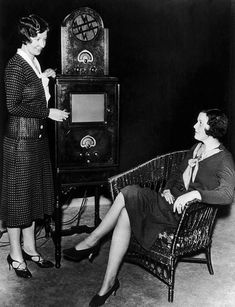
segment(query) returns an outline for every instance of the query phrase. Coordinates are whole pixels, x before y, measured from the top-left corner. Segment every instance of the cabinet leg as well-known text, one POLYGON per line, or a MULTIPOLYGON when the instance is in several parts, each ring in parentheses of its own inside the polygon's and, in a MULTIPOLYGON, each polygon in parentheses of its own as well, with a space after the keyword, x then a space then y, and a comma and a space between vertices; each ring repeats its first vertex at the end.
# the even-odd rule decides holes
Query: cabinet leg
POLYGON ((94 222, 96 228, 100 223, 101 221, 99 213, 100 213, 100 186, 96 186, 95 189, 95 217, 94 222))
POLYGON ((47 238, 49 238, 51 233, 52 233, 51 224, 51 218, 50 216, 46 216, 44 220, 45 236, 47 238))
POLYGON ((55 266, 56 268, 60 268, 61 264, 60 261, 61 263, 61 212, 59 196, 57 196, 55 211, 55 230, 54 235, 55 253, 55 266))

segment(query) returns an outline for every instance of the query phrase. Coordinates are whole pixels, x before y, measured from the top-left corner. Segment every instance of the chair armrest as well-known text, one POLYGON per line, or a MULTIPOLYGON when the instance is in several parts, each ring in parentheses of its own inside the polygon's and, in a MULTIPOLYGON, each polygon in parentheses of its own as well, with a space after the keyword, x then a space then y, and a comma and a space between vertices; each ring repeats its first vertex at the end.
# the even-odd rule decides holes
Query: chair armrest
POLYGON ((187 203, 185 206, 185 210, 189 211, 188 212, 192 210, 194 210, 194 211, 201 207, 202 205, 202 207, 206 205, 207 204, 205 204, 199 199, 196 198, 188 202, 187 203))
POLYGON ((187 250, 192 250, 192 245, 195 249, 198 249, 198 244, 202 247, 208 245, 210 240, 211 240, 213 228, 215 222, 215 218, 218 210, 217 206, 206 204, 197 199, 195 199, 187 203, 181 217, 176 230, 175 229, 174 237, 171 248, 171 252, 175 253, 176 248, 178 254, 185 254, 187 250))

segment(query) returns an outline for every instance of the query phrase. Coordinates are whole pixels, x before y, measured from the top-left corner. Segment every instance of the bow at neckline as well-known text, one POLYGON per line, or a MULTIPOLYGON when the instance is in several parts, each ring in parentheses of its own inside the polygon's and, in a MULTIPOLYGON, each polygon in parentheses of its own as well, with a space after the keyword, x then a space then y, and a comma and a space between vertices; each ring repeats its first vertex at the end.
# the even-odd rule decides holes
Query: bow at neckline
POLYGON ((215 147, 206 151, 205 150, 205 145, 204 147, 203 143, 199 143, 195 148, 193 154, 193 158, 189 159, 188 161, 188 165, 183 174, 183 179, 186 190, 188 190, 189 185, 191 181, 194 182, 198 171, 199 166, 199 162, 221 151, 221 150, 218 145, 215 147))

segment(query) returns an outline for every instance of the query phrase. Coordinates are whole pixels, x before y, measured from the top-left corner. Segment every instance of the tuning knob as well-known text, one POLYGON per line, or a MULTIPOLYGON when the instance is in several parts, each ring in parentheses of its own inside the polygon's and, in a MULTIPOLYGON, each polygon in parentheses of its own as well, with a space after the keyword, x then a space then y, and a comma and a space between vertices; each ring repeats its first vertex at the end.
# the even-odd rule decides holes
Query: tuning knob
POLYGON ((96 72, 97 70, 98 69, 94 66, 92 66, 90 70, 92 73, 96 72))

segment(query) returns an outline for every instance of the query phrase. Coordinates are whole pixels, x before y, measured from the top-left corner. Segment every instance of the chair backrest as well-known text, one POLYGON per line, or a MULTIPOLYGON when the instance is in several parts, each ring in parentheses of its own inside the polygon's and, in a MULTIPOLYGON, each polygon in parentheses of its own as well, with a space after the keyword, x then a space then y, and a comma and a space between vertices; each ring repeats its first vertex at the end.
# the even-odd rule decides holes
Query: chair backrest
POLYGON ((182 151, 177 151, 158 156, 127 171, 117 175, 109 178, 110 189, 113 200, 124 186, 135 184, 139 184, 141 186, 147 186, 157 191, 161 191, 164 187, 167 180, 172 172, 176 170, 176 168, 184 158, 188 150, 180 150, 182 151))

